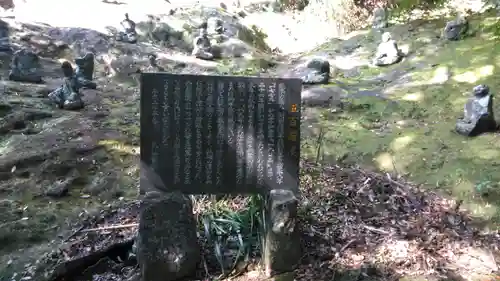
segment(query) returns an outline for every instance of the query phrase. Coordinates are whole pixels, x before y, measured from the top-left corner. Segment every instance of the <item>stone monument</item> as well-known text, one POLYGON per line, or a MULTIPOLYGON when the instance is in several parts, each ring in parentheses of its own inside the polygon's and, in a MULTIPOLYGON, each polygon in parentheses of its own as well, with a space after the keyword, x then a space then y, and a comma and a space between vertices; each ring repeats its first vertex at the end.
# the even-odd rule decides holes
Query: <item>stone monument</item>
MULTIPOLYGON (((301 104, 301 79, 291 79, 182 75, 162 73, 141 73, 141 163, 149 168, 141 170, 141 187, 143 183, 142 170, 152 170, 158 177, 156 187, 161 186, 165 193, 196 194, 263 194, 267 199, 264 207, 266 215, 263 255, 266 271, 269 276, 293 270, 301 257, 300 235, 297 224, 297 212, 299 193, 300 128, 301 104)), ((169 266, 164 266, 163 275, 150 281, 161 280, 165 275, 179 274, 168 270, 169 266)), ((147 268, 146 261, 138 256, 139 262, 143 271, 147 268)), ((159 222, 155 221, 156 227, 161 227, 159 222)), ((180 237, 174 243, 181 243, 180 237)))

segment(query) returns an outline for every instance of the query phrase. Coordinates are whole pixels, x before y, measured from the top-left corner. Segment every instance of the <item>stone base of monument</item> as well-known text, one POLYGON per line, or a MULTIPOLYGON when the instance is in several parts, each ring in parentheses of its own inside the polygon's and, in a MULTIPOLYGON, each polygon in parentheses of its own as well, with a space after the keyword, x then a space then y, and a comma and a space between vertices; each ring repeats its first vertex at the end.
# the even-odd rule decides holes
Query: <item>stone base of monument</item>
POLYGON ((177 280, 192 275, 196 270, 201 257, 201 251, 198 242, 196 221, 192 209, 192 203, 188 196, 178 193, 172 193, 162 194, 158 192, 148 192, 144 199, 140 217, 137 241, 137 258, 142 274, 142 280, 149 281, 170 281, 177 280))
POLYGON ((300 234, 297 215, 299 201, 296 194, 292 191, 288 190, 272 190, 266 200, 266 206, 265 238, 263 242, 263 256, 265 268, 265 272, 268 277, 281 275, 284 273, 292 272, 297 266, 302 255, 302 249, 300 241, 300 234))

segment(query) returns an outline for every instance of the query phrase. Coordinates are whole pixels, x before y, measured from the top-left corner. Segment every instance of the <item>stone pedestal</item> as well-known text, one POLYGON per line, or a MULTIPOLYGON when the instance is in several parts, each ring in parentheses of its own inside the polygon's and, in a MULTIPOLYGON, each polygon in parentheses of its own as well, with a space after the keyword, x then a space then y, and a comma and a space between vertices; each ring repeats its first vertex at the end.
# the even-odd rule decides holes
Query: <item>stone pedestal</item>
POLYGON ((198 244, 196 221, 192 212, 192 204, 190 199, 185 195, 178 193, 170 193, 164 194, 153 192, 146 194, 140 216, 137 243, 137 260, 142 272, 142 281, 171 281, 180 279, 189 276, 194 273, 201 258, 200 248, 198 244))
POLYGON ((266 275, 270 276, 293 271, 296 267, 300 260, 302 255, 302 249, 300 241, 300 234, 297 215, 298 207, 298 200, 297 196, 293 191, 287 190, 272 190, 266 200, 266 209, 265 236, 263 248, 263 253, 266 275))

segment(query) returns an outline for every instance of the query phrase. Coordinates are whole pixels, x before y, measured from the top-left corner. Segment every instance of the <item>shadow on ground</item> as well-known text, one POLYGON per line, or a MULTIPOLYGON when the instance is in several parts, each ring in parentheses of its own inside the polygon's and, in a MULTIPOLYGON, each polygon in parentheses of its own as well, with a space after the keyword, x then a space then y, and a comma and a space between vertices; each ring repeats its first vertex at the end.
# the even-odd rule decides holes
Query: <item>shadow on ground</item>
POLYGON ((304 233, 305 255, 298 271, 298 280, 494 280, 498 271, 496 261, 499 253, 500 239, 497 231, 490 232, 483 229, 488 222, 471 216, 470 212, 463 208, 461 201, 456 201, 433 192, 426 191, 396 178, 357 168, 342 168, 338 166, 327 166, 319 167, 312 163, 303 162, 301 184, 304 204, 302 211, 304 233))

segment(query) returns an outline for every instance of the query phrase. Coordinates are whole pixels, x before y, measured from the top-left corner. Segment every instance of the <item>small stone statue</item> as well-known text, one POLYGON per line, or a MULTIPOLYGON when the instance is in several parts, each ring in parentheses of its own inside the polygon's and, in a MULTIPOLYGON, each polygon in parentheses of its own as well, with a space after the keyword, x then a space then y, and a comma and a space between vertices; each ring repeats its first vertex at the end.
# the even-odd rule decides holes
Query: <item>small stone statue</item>
POLYGON ((493 98, 489 91, 489 87, 485 85, 478 85, 473 88, 472 92, 473 96, 467 101, 464 107, 464 117, 458 120, 457 121, 455 130, 458 133, 465 136, 476 136, 483 133, 493 131, 497 129, 497 125, 493 113, 493 98))
POLYGON ((395 40, 393 40, 391 35, 388 31, 382 34, 382 42, 378 46, 376 54, 373 60, 372 64, 376 66, 388 66, 397 63, 401 61, 403 57, 403 53, 399 49, 397 44, 395 40))
POLYGON ((135 22, 129 19, 129 17, 128 13, 125 13, 125 18, 121 23, 122 28, 123 26, 123 31, 119 32, 117 37, 117 41, 127 42, 128 43, 135 44, 137 41, 137 37, 136 26, 135 22))
POLYGON ((462 16, 458 16, 455 20, 448 22, 447 23, 445 27, 443 32, 444 36, 447 40, 453 41, 457 41, 464 37, 466 34, 469 28, 469 24, 468 19, 462 16))
POLYGON ((156 71, 163 72, 164 70, 164 68, 159 65, 158 66, 157 60, 157 56, 155 54, 151 54, 147 56, 150 64, 150 68, 155 70, 156 71))
POLYGON ((163 67, 159 66, 157 63, 157 56, 154 54, 149 54, 148 57, 149 65, 144 69, 138 69, 136 73, 153 72, 163 72, 165 71, 163 67))
POLYGON ((41 66, 40 61, 38 55, 33 52, 26 49, 22 49, 15 52, 12 60, 10 65, 9 80, 14 81, 20 82, 35 83, 43 83, 41 72, 41 66))
POLYGON ((81 97, 80 90, 82 87, 79 82, 70 63, 68 62, 63 62, 61 66, 64 76, 63 85, 58 88, 49 94, 49 99, 53 101, 60 109, 75 110, 81 109, 84 107, 84 103, 81 97))
MULTIPOLYGON (((224 23, 223 22, 220 18, 214 17, 210 17, 207 21, 207 32, 210 36, 211 40, 212 43, 216 42, 217 43, 222 43, 228 40, 229 37, 225 34, 226 30, 224 27, 224 23)), ((214 51, 212 49, 212 53, 215 57, 214 51)))
POLYGON ((220 19, 216 17, 211 17, 207 20, 206 24, 208 33, 211 34, 223 34, 225 30, 223 26, 223 21, 220 19))
POLYGON ((94 54, 90 52, 84 55, 83 57, 75 59, 76 68, 75 75, 77 77, 78 81, 82 87, 90 89, 96 89, 97 87, 96 83, 91 80, 93 80, 94 64, 94 54))
POLYGON ((372 28, 375 29, 380 29, 387 28, 388 26, 387 13, 386 9, 382 8, 383 7, 379 7, 375 9, 374 8, 372 19, 372 28))
POLYGON ((199 36, 194 39, 193 42, 193 48, 192 55, 196 57, 197 58, 205 60, 213 60, 214 58, 213 54, 211 52, 212 47, 209 39, 208 36, 206 28, 202 28, 199 36))
POLYGON ((150 64, 150 66, 154 67, 158 66, 157 63, 157 56, 154 54, 149 54, 148 56, 148 60, 150 64))

